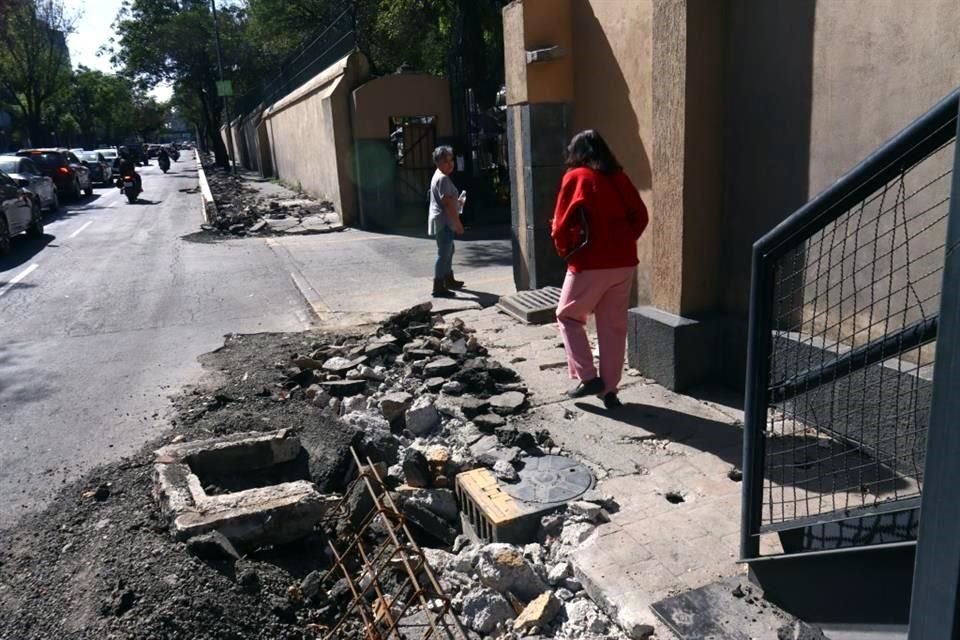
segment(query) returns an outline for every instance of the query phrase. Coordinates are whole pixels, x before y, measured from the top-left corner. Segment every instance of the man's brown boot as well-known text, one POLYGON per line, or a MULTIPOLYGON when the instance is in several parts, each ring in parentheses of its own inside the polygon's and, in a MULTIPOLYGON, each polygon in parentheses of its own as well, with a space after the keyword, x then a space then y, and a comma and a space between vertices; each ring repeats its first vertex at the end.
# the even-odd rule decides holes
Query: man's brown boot
POLYGON ((442 279, 434 279, 432 297, 455 297, 455 294, 447 288, 445 279, 441 278, 442 279))
POLYGON ((446 276, 445 283, 446 288, 453 290, 461 289, 465 286, 464 282, 455 279, 452 271, 446 276))

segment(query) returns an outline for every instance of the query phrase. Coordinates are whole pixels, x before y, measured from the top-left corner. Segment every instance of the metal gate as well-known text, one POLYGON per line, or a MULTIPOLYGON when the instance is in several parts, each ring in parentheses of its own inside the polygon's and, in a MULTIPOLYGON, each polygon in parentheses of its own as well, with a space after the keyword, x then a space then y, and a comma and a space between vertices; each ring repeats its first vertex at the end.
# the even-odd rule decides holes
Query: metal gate
POLYGON ((753 254, 745 430, 742 555, 755 573, 785 591, 775 595, 803 607, 823 596, 807 609, 817 615, 830 606, 829 585, 844 585, 851 594, 844 607, 863 594, 870 615, 885 623, 906 619, 913 583, 911 638, 949 638, 944 632, 946 602, 957 595, 960 552, 960 511, 956 494, 960 426, 957 422, 960 363, 956 322, 960 266, 956 250, 960 234, 960 177, 956 170, 959 91, 953 93, 756 243, 753 254), (783 553, 761 557, 760 537, 777 535, 783 553), (914 548, 917 558, 917 579, 912 581, 914 548), (882 599, 893 590, 901 594, 896 601, 882 599), (922 617, 928 628, 923 632, 913 624, 922 617), (814 590, 806 582, 812 578, 822 586, 814 590))
POLYGON ((432 156, 435 147, 436 133, 435 119, 431 116, 417 118, 395 119, 391 122, 392 137, 397 153, 397 168, 395 181, 396 205, 399 215, 406 218, 405 213, 415 209, 420 218, 425 220, 428 192, 432 176, 436 168, 432 156))

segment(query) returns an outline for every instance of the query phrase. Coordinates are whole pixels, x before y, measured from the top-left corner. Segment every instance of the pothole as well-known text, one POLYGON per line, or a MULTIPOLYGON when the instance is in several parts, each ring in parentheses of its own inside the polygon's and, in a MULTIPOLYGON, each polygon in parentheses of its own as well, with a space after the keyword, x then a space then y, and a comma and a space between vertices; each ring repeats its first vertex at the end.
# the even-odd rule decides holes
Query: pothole
POLYGON ((679 504, 685 502, 685 497, 680 493, 675 491, 671 491, 666 493, 664 497, 669 503, 674 504, 679 504))

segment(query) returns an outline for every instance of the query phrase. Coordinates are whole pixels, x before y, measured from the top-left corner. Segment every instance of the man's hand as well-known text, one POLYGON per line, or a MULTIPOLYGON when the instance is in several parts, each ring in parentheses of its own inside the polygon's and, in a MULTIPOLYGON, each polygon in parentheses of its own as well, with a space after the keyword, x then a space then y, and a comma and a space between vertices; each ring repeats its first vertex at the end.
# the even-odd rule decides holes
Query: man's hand
POLYGON ((461 221, 458 219, 453 227, 453 230, 456 235, 461 236, 466 232, 461 221))

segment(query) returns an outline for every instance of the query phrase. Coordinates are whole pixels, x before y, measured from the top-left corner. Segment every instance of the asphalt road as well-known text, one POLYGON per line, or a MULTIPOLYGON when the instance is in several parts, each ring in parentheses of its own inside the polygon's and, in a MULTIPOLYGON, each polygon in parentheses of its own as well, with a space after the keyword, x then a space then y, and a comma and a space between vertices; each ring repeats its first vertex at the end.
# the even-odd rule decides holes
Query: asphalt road
POLYGON ((36 242, 22 236, 15 239, 12 256, 0 259, 0 528, 13 524, 22 513, 42 506, 65 482, 75 479, 95 465, 130 454, 168 428, 169 396, 202 376, 196 357, 221 345, 224 333, 302 330, 312 318, 306 304, 274 252, 262 241, 199 243, 181 238, 198 230, 201 219, 195 162, 186 152, 166 176, 155 165, 142 168, 145 190, 139 204, 129 204, 117 189, 103 188, 47 218, 45 238, 36 242))

